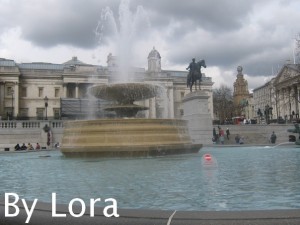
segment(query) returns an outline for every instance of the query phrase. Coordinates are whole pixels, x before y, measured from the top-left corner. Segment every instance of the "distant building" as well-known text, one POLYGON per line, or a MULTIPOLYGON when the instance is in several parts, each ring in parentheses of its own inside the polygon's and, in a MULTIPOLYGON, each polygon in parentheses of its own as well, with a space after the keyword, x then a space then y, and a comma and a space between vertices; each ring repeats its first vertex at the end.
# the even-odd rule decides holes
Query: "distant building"
POLYGON ((234 83, 233 100, 236 111, 236 113, 235 111, 236 116, 243 116, 247 117, 247 112, 249 112, 248 108, 249 106, 249 99, 250 97, 248 87, 248 83, 247 81, 244 77, 243 72, 242 74, 243 68, 240 66, 237 67, 237 72, 238 72, 236 80, 234 83))
POLYGON ((263 119, 266 117, 266 109, 269 108, 269 115, 271 119, 282 119, 286 121, 292 121, 299 118, 300 91, 300 64, 285 64, 278 73, 277 75, 268 82, 261 86, 253 90, 255 109, 258 115, 260 111, 263 119))
MULTIPOLYGON (((98 84, 105 84, 110 83, 116 80, 119 74, 117 57, 109 54, 107 60, 107 66, 103 66, 87 64, 74 57, 70 60, 61 64, 56 64, 40 62, 24 63, 17 63, 13 60, 0 58, 0 117, 5 120, 16 119, 45 119, 46 115, 49 119, 67 119, 82 118, 94 114, 99 117, 108 116, 115 116, 104 112, 103 107, 108 103, 102 100, 90 102, 90 98, 87 94, 87 89, 91 86, 98 84), (46 108, 45 96, 48 100, 46 108)), ((182 100, 185 94, 189 92, 186 83, 187 71, 162 70, 161 65, 161 56, 154 47, 148 55, 148 69, 134 67, 130 68, 131 74, 135 81, 149 83, 159 84, 165 88, 165 92, 162 96, 154 98, 138 103, 149 107, 149 110, 139 114, 140 117, 155 118, 181 118, 184 113, 182 106, 182 100)), ((209 97, 209 110, 213 118, 212 89, 213 83, 211 77, 207 77, 203 73, 203 81, 200 88, 208 93, 209 97)))

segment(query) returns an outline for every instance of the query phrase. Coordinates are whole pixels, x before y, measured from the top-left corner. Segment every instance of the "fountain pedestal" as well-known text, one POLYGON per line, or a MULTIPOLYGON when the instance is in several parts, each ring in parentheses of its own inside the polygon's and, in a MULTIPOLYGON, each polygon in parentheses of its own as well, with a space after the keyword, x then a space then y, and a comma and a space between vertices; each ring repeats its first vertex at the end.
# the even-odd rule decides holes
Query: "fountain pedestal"
POLYGON ((209 97, 204 91, 200 90, 199 91, 188 93, 183 99, 183 104, 184 114, 183 119, 188 121, 188 127, 189 133, 193 142, 194 143, 211 144, 213 126, 212 125, 212 119, 210 114, 208 110, 208 99, 209 97))

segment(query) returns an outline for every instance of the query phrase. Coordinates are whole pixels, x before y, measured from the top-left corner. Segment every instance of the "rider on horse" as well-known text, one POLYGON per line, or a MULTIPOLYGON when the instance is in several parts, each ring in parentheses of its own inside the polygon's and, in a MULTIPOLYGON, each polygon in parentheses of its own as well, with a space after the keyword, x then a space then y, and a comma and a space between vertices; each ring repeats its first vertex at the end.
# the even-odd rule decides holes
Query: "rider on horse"
POLYGON ((195 58, 193 58, 192 61, 186 69, 188 70, 189 68, 189 72, 187 78, 187 87, 190 87, 190 91, 192 92, 192 87, 195 83, 195 88, 197 91, 197 87, 196 84, 198 80, 199 89, 200 91, 200 84, 202 80, 201 66, 202 67, 206 68, 206 66, 205 60, 203 60, 203 59, 196 63, 195 60, 195 58))
POLYGON ((187 85, 189 85, 190 80, 194 73, 197 69, 197 65, 195 61, 195 58, 193 58, 192 61, 186 69, 187 70, 189 70, 188 79, 187 85))

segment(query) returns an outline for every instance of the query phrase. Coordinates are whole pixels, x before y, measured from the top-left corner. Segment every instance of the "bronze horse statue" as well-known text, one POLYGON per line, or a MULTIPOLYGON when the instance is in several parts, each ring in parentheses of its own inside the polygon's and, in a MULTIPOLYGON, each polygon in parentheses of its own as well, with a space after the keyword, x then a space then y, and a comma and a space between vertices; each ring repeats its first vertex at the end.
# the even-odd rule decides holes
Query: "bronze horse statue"
POLYGON ((202 80, 201 66, 202 67, 206 68, 206 65, 205 60, 202 59, 196 63, 196 67, 195 67, 194 71, 190 71, 187 77, 187 87, 190 87, 190 91, 192 92, 192 88, 194 84, 195 86, 195 90, 197 90, 197 79, 198 81, 199 91, 200 89, 200 84, 202 80))

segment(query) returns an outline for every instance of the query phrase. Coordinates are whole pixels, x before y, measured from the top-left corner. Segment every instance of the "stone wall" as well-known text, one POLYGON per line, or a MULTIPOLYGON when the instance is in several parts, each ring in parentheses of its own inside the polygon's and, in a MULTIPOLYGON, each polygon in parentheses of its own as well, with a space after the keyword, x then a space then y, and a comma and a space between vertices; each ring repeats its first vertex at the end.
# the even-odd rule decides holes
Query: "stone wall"
MULTIPOLYGON (((63 121, 0 121, 0 151, 2 151, 6 148, 10 148, 11 151, 17 143, 21 144, 23 143, 27 144, 31 142, 35 148, 35 143, 39 142, 43 148, 44 147, 53 148, 55 143, 61 143, 63 132, 63 121), (51 139, 51 145, 47 147, 47 133, 44 132, 43 127, 47 124, 51 129, 52 136, 51 139)), ((261 145, 265 144, 269 144, 269 139, 272 132, 275 131, 277 138, 276 144, 288 142, 288 136, 292 134, 287 132, 287 129, 294 128, 293 124, 270 125, 252 124, 250 125, 221 125, 221 127, 225 132, 228 127, 231 133, 229 141, 225 137, 225 144, 235 144, 234 137, 238 134, 244 137, 245 143, 246 144, 256 145, 257 144, 261 145)), ((205 130, 205 135, 209 140, 204 144, 212 144, 211 140, 212 136, 212 130, 205 130)), ((217 124, 213 126, 218 130, 217 124)), ((294 134, 297 138, 298 138, 298 134, 294 134)))
POLYGON ((36 143, 40 143, 41 147, 53 148, 56 142, 61 143, 63 131, 63 121, 35 121, 0 121, 0 151, 2 151, 6 148, 10 148, 10 151, 15 149, 13 148, 18 142, 21 146, 23 142, 26 144, 31 143, 35 148, 36 143), (50 142, 50 146, 47 146, 47 133, 43 129, 46 125, 50 127, 51 131, 50 142))
MULTIPOLYGON (((244 137, 245 144, 249 144, 253 145, 257 144, 261 145, 265 144, 269 144, 269 139, 273 131, 274 131, 277 137, 276 144, 287 142, 288 142, 289 138, 288 136, 291 135, 295 135, 297 139, 298 138, 297 134, 288 133, 287 130, 294 127, 293 124, 279 124, 281 125, 275 124, 266 125, 264 124, 252 124, 248 125, 220 125, 220 126, 224 131, 226 135, 226 129, 229 128, 230 132, 230 138, 228 141, 225 137, 225 144, 235 144, 235 139, 234 139, 237 134, 244 137)), ((218 126, 214 124, 214 128, 215 126, 217 133, 218 131, 218 126)), ((211 135, 212 137, 212 133, 211 131, 211 135)))

